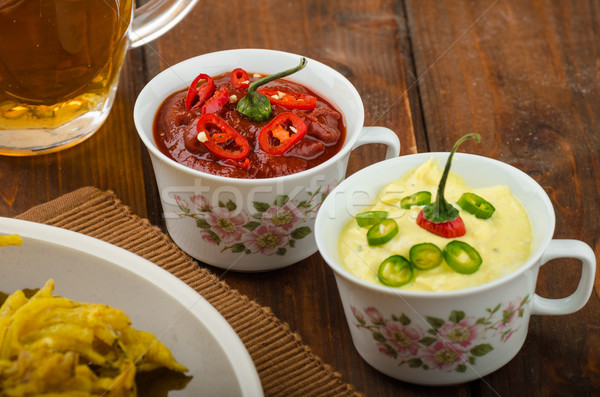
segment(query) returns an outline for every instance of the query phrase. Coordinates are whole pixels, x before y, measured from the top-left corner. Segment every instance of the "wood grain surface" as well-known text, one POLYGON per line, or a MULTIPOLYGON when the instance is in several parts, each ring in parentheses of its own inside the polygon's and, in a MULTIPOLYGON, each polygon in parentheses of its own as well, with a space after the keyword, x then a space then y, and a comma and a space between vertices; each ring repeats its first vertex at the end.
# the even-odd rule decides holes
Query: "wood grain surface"
MULTIPOLYGON (((30 157, 0 157, 0 216, 11 216, 85 185, 113 190, 134 212, 163 227, 160 203, 150 160, 134 129, 132 111, 138 93, 153 76, 171 65, 200 54, 232 48, 267 48, 302 54, 335 68, 354 84, 364 101, 366 124, 387 126, 397 133, 402 144, 401 155, 429 151, 448 151, 459 136, 472 131, 482 134, 481 144, 465 143, 461 150, 488 156, 512 164, 534 178, 550 196, 556 212, 556 238, 579 238, 600 253, 600 124, 600 4, 597 0, 457 1, 379 0, 211 1, 201 0, 192 13, 164 36, 140 49, 130 50, 125 63, 114 108, 105 125, 89 140, 59 153, 30 157)), ((596 287, 588 304, 577 313, 566 316, 533 316, 525 346, 509 364, 480 380, 454 387, 430 388, 407 384, 382 375, 367 365, 354 350, 332 273, 318 254, 283 270, 256 274, 241 274, 211 269, 232 286, 271 310, 300 334, 309 346, 359 391, 369 396, 424 396, 445 395, 468 396, 588 396, 600 394, 600 276, 596 276, 596 287)), ((575 260, 556 260, 541 268, 537 293, 550 298, 566 297, 577 287, 581 265, 575 260)), ((350 158, 348 175, 384 158, 384 146, 370 145, 357 149, 350 158)))

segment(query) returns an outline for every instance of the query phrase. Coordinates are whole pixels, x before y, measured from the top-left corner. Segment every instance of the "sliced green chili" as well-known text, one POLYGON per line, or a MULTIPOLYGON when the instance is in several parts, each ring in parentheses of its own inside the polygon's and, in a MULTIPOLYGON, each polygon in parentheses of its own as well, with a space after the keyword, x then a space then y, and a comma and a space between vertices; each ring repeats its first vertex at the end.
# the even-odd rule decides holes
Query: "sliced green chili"
POLYGON ((417 206, 426 205, 431 202, 431 193, 428 191, 421 191, 405 197, 401 199, 401 209, 409 209, 413 206, 417 206))
POLYGON ((480 219, 487 219, 491 217, 495 210, 493 205, 483 198, 473 193, 467 192, 463 193, 457 203, 463 210, 471 214, 480 219))
POLYGON ((367 235, 367 241, 370 246, 375 246, 384 244, 391 240, 398 232, 398 226, 395 220, 391 219, 385 219, 379 223, 374 225, 368 230, 367 235))
POLYGON ((358 214, 355 216, 358 226, 362 227, 374 225, 378 223, 387 218, 388 212, 386 211, 367 211, 358 214))
POLYGON ((462 274, 471 274, 477 271, 480 267, 482 263, 482 259, 477 250, 467 243, 459 240, 454 240, 447 244, 443 252, 444 258, 449 267, 450 267, 455 271, 462 274))
POLYGON ((392 287, 400 287, 409 283, 413 278, 414 272, 411 264, 405 257, 398 255, 393 255, 384 260, 379 267, 377 275, 378 280, 384 285, 392 287))
POLYGON ((439 266, 443 260, 443 254, 440 248, 436 245, 432 243, 420 243, 411 247, 409 253, 410 262, 418 269, 423 270, 430 270, 439 266))

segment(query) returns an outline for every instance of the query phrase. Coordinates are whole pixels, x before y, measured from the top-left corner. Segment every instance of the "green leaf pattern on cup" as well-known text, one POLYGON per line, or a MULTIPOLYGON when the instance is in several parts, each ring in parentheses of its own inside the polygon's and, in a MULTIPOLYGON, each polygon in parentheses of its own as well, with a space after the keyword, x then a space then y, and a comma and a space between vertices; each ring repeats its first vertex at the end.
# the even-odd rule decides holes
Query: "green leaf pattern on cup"
POLYGON ((289 248, 294 248, 297 241, 305 238, 311 234, 312 230, 305 222, 312 220, 323 201, 334 186, 329 185, 323 189, 320 185, 315 191, 306 192, 307 197, 303 197, 299 200, 292 199, 287 195, 279 195, 271 202, 253 201, 252 206, 253 213, 239 209, 238 204, 231 200, 225 202, 220 201, 215 205, 211 204, 207 197, 201 194, 191 195, 186 199, 179 195, 174 195, 175 201, 180 210, 179 217, 189 217, 194 219, 204 241, 217 246, 222 246, 221 252, 272 255, 285 255, 289 248))
POLYGON ((384 318, 380 311, 373 307, 367 307, 362 311, 351 305, 352 312, 356 321, 355 326, 371 333, 374 342, 381 353, 398 361, 399 365, 406 365, 411 368, 421 368, 425 370, 435 369, 447 372, 465 372, 469 366, 476 365, 478 357, 482 357, 493 351, 496 344, 506 342, 521 326, 514 321, 522 316, 531 297, 527 295, 523 298, 519 298, 504 305, 500 303, 494 307, 486 309, 486 315, 479 317, 466 315, 464 311, 454 310, 445 318, 424 316, 429 328, 424 330, 419 325, 412 325, 412 320, 404 312, 399 315, 393 314, 388 318, 384 318))

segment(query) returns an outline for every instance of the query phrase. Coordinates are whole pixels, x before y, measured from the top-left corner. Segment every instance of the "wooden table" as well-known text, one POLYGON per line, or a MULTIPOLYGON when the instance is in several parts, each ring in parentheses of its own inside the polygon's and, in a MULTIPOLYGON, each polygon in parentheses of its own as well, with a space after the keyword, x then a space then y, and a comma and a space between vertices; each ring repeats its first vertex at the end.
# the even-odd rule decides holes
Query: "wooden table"
MULTIPOLYGON (((460 1, 360 0, 246 1, 202 1, 185 20, 161 38, 142 49, 130 50, 124 66, 116 103, 105 125, 92 138, 73 148, 55 154, 21 158, 0 157, 0 216, 10 217, 85 185, 112 190, 136 213, 163 227, 160 203, 150 160, 135 131, 131 114, 137 94, 150 79, 165 68, 190 57, 218 50, 247 47, 276 49, 302 54, 328 64, 346 76, 356 87, 365 103, 366 125, 384 125, 396 131, 402 143, 401 155, 429 151, 448 151, 455 140, 467 132, 479 132, 484 140, 478 145, 469 145, 469 151, 501 160, 522 169, 540 183, 551 197, 557 216, 556 238, 582 239, 600 253, 600 120, 600 3, 596 1, 460 1)), ((445 388, 428 388, 403 383, 376 372, 360 358, 353 347, 332 274, 318 253, 306 260, 282 270, 258 274, 223 273, 223 280, 258 302, 269 307, 303 337, 303 341, 359 391, 371 396, 412 395, 510 396, 519 395, 597 395, 600 391, 600 277, 596 277, 596 288, 588 304, 576 314, 557 317, 532 317, 528 337, 522 350, 509 364, 492 374, 469 384, 445 388)), ((581 266, 575 261, 557 260, 542 268, 536 292, 550 298, 564 297, 576 288, 581 266)), ((384 147, 370 144, 352 153, 348 175, 384 157, 384 147)))

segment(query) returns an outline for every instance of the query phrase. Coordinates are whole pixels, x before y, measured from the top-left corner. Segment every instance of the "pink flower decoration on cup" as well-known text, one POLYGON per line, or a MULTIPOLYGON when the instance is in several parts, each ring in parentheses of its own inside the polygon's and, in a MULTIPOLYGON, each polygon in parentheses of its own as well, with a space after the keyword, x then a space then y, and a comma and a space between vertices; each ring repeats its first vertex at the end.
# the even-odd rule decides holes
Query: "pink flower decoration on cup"
POLYGON ((399 323, 394 321, 388 321, 385 327, 382 328, 382 333, 385 337, 388 344, 392 346, 397 352, 399 357, 404 358, 416 355, 420 348, 418 341, 424 336, 416 328, 406 327, 399 323))
POLYGON ((379 325, 385 324, 385 322, 382 315, 376 308, 372 307, 367 307, 369 308, 365 308, 365 313, 374 324, 381 324, 379 325))
POLYGON ((481 334, 473 320, 465 319, 457 323, 446 323, 438 330, 438 334, 446 341, 450 343, 458 344, 464 347, 470 346, 481 334))
POLYGON ((391 358, 396 358, 396 354, 394 350, 388 345, 385 344, 381 342, 377 342, 377 344, 379 352, 391 358))
POLYGON ((174 198, 179 208, 186 213, 190 211, 190 208, 188 203, 182 198, 178 195, 174 195, 174 198))
POLYGON ((244 230, 242 227, 247 221, 246 217, 241 214, 238 214, 234 211, 229 211, 227 208, 215 207, 212 211, 206 213, 205 219, 211 227, 211 230, 215 232, 220 238, 222 242, 227 243, 237 241, 241 238, 244 230))
POLYGON ((200 231, 203 242, 204 241, 215 245, 217 245, 221 242, 215 234, 205 230, 200 231))
POLYGON ((271 224, 271 225, 283 228, 284 230, 288 230, 292 229, 297 222, 301 219, 303 215, 297 207, 293 202, 289 202, 282 207, 274 206, 270 207, 263 215, 262 218, 266 224, 271 224))
POLYGON ((523 298, 518 298, 506 304, 499 303, 493 307, 485 309, 486 315, 480 317, 468 316, 461 310, 452 310, 445 318, 420 314, 419 317, 426 320, 428 328, 424 330, 419 324, 415 324, 405 313, 393 314, 388 319, 374 306, 365 307, 362 311, 350 304, 350 309, 357 322, 356 327, 370 333, 378 351, 391 359, 399 360, 398 365, 405 365, 415 369, 465 372, 469 366, 476 366, 478 358, 494 352, 496 342, 505 343, 522 327, 517 319, 522 317, 531 297, 527 295, 523 298))
POLYGON ((508 341, 508 339, 517 331, 513 329, 509 329, 509 330, 501 334, 501 340, 504 342, 508 341))
POLYGON ((254 252, 256 251, 268 255, 275 254, 279 248, 284 247, 288 244, 289 236, 283 229, 270 225, 261 225, 253 230, 244 234, 242 238, 243 243, 254 252))
POLYGON ((180 217, 191 218, 198 229, 202 241, 222 247, 221 252, 228 251, 232 253, 270 255, 285 256, 290 249, 295 248, 298 241, 310 236, 313 232, 310 226, 310 221, 327 194, 321 191, 330 192, 333 186, 327 186, 323 188, 319 186, 315 191, 307 192, 306 196, 293 201, 288 195, 278 195, 272 202, 252 201, 252 213, 231 199, 220 201, 213 206, 205 195, 199 194, 189 195, 187 201, 179 195, 174 195, 175 202, 182 212, 178 214, 180 217))
POLYGON ((203 212, 206 211, 210 211, 211 207, 210 203, 206 197, 202 195, 194 195, 190 197, 190 201, 193 203, 198 210, 203 212))
POLYGON ((428 368, 432 369, 436 368, 448 372, 456 370, 459 365, 468 363, 469 352, 459 347, 455 344, 449 343, 441 340, 432 344, 427 348, 422 349, 420 357, 424 364, 428 366, 428 368))
POLYGON ((502 312, 502 322, 499 327, 501 329, 509 326, 519 313, 519 309, 515 303, 513 302, 509 302, 502 312))
POLYGON ((359 323, 364 324, 365 322, 364 316, 360 310, 356 309, 356 307, 352 306, 351 307, 352 312, 356 319, 359 323))

